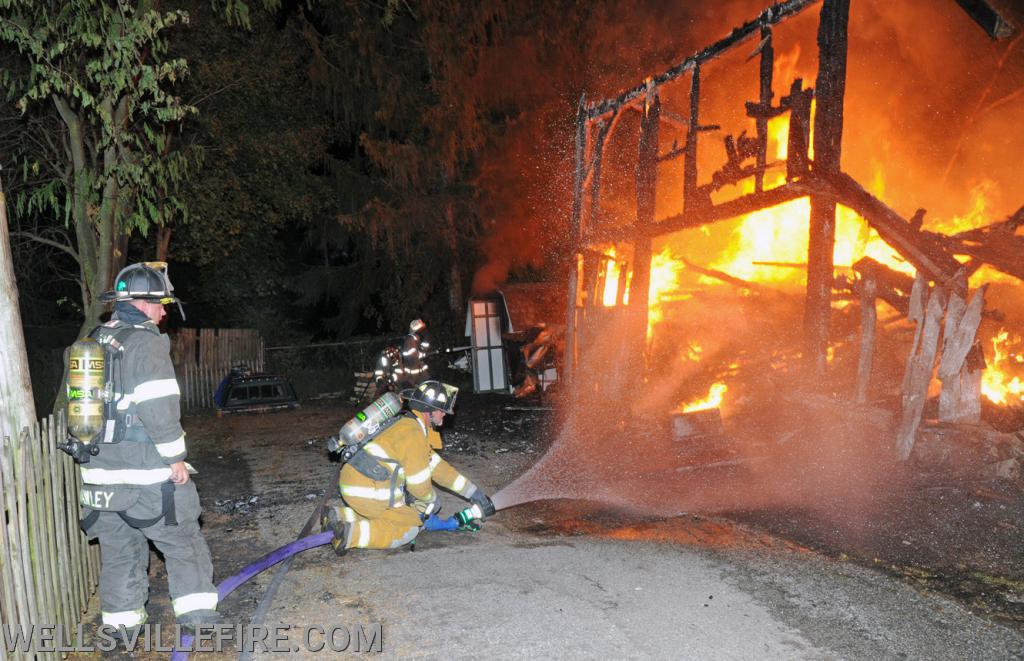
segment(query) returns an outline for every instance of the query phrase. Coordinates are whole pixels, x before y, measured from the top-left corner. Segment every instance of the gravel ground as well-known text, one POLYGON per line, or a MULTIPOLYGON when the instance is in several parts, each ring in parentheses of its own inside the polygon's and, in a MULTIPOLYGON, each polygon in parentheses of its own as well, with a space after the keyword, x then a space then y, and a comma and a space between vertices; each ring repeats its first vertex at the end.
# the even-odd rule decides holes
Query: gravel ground
MULTIPOLYGON (((386 658, 575 658, 994 659, 1024 658, 1024 639, 1019 628, 1004 626, 939 593, 919 589, 902 577, 845 561, 838 553, 818 554, 806 540, 783 539, 767 532, 772 526, 692 515, 644 521, 572 501, 529 503, 498 514, 478 533, 423 533, 414 551, 360 551, 338 559, 325 547, 301 553, 284 579, 265 624, 381 626, 386 658)), ((352 407, 329 403, 271 415, 193 418, 186 422, 204 508, 204 531, 214 556, 215 580, 223 580, 259 556, 294 539, 334 477, 338 466, 327 461, 323 443, 353 413, 352 407)), ((544 411, 501 411, 501 400, 466 401, 446 437, 448 460, 491 492, 510 482, 543 454, 546 420, 544 411)), ((247 624, 274 571, 268 571, 247 583, 221 605, 227 622, 247 624)), ((150 613, 153 621, 172 623, 161 561, 152 562, 150 613)), ((462 501, 445 494, 444 511, 451 515, 462 501)))

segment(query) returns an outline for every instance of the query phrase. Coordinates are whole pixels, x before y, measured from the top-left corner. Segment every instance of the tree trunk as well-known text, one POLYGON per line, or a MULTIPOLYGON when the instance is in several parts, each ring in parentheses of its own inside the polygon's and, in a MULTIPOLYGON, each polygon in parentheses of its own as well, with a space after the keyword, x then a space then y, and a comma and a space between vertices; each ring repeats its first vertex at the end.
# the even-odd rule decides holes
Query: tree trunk
POLYGON ((0 345, 3 349, 0 353, 0 400, 3 404, 0 414, 0 436, 16 438, 23 428, 32 425, 37 422, 19 307, 17 285, 13 268, 9 239, 6 200, 0 182, 0 345))

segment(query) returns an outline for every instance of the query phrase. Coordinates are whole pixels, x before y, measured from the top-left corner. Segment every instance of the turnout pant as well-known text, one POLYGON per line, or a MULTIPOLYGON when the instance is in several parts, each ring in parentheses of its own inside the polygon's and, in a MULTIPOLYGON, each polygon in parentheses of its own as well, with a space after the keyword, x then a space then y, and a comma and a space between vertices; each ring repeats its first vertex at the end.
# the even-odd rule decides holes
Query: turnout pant
MULTIPOLYGON (((176 619, 184 623, 201 623, 217 608, 217 591, 212 581, 212 563, 208 547, 200 531, 198 520, 201 510, 195 485, 190 482, 175 488, 174 497, 177 526, 170 526, 162 519, 145 528, 134 528, 124 521, 118 512, 102 511, 87 532, 89 536, 98 538, 101 552, 101 571, 99 591, 103 623, 115 626, 138 626, 147 620, 145 608, 149 588, 148 575, 149 553, 148 541, 152 541, 165 558, 170 594, 176 619)), ((154 518, 162 509, 160 485, 134 487, 139 490, 138 500, 123 513, 138 520, 154 518)))
POLYGON ((346 506, 334 505, 341 519, 350 524, 345 548, 392 549, 412 542, 421 530, 422 522, 419 511, 411 507, 403 504, 390 509, 386 503, 369 499, 350 497, 345 499, 346 506))

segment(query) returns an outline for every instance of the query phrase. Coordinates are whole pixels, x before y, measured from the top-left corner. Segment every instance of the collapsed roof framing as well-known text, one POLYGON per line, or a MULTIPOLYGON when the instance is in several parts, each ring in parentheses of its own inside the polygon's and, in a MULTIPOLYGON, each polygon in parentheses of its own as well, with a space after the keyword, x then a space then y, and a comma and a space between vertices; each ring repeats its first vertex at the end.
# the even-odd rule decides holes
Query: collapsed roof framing
MULTIPOLYGON (((811 373, 825 374, 833 279, 836 205, 840 203, 856 211, 925 278, 965 296, 967 276, 983 262, 1020 277, 1023 239, 1012 235, 1024 217, 1024 209, 1002 223, 950 237, 920 230, 923 210, 907 221, 840 169, 850 0, 787 0, 774 4, 730 34, 673 67, 614 98, 590 102, 582 98, 578 106, 571 222, 577 255, 569 269, 566 347, 567 375, 570 379, 578 363, 579 335, 600 316, 594 295, 603 265, 593 245, 622 241, 633 244, 633 271, 628 304, 624 307, 631 339, 626 349, 638 357, 645 353, 652 240, 659 236, 732 218, 807 196, 811 201, 804 324, 804 356, 811 373), (751 57, 759 56, 759 98, 745 104, 746 115, 755 121, 755 136, 725 137, 727 160, 706 185, 698 184, 697 149, 701 134, 720 127, 701 123, 701 70, 705 64, 755 37, 759 42, 751 57), (640 113, 636 175, 636 216, 627 228, 609 231, 600 227, 602 158, 609 140, 627 110, 640 113), (817 40, 819 58, 815 89, 804 89, 799 78, 775 106, 773 88, 774 52, 772 42, 773 26, 821 3, 817 40), (658 163, 683 157, 682 213, 655 221, 658 163), (788 114, 789 128, 785 183, 766 190, 768 119, 788 114), (660 87, 690 76, 689 117, 661 109, 660 87), (686 130, 685 144, 664 154, 658 154, 658 130, 662 122, 686 130), (752 176, 754 192, 713 205, 711 192, 752 176), (813 122, 813 162, 810 156, 811 99, 817 99, 813 122), (953 254, 970 254, 971 261, 962 265, 953 254)), ((622 277, 617 301, 624 302, 622 277)))

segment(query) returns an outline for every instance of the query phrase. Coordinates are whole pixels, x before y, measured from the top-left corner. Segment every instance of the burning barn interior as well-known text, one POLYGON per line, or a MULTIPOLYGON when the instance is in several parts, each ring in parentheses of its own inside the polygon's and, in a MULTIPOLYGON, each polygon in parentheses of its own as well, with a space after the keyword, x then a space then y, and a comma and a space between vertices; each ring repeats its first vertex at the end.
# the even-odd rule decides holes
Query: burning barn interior
MULTIPOLYGON (((673 412, 675 435, 721 436, 718 408, 735 436, 782 443, 808 426, 805 414, 853 425, 906 460, 918 439, 985 446, 984 469, 1009 478, 1020 475, 1021 440, 990 428, 1017 430, 1024 401, 1021 280, 1024 276, 1024 206, 1008 217, 991 216, 985 172, 977 172, 970 210, 958 212, 944 194, 944 181, 924 180, 914 187, 915 165, 886 159, 888 142, 915 139, 905 134, 883 135, 887 110, 872 103, 872 83, 847 75, 863 52, 849 49, 850 2, 842 0, 791 0, 773 5, 720 40, 613 98, 579 100, 572 199, 572 231, 578 251, 569 269, 565 371, 579 393, 645 393, 635 406, 651 417, 673 412), (899 180, 901 213, 890 200, 888 181, 899 180), (951 214, 933 219, 929 207, 951 214)), ((985 3, 962 3, 977 23, 1009 53, 1019 39, 996 9, 985 3)), ((920 94, 906 103, 927 103, 932 82, 922 79, 909 86, 920 94)), ((1014 169, 1012 154, 994 154, 988 159, 992 168, 1014 169)), ((972 132, 970 125, 949 157, 946 178, 972 132)), ((993 101, 990 84, 972 112, 993 101)))

